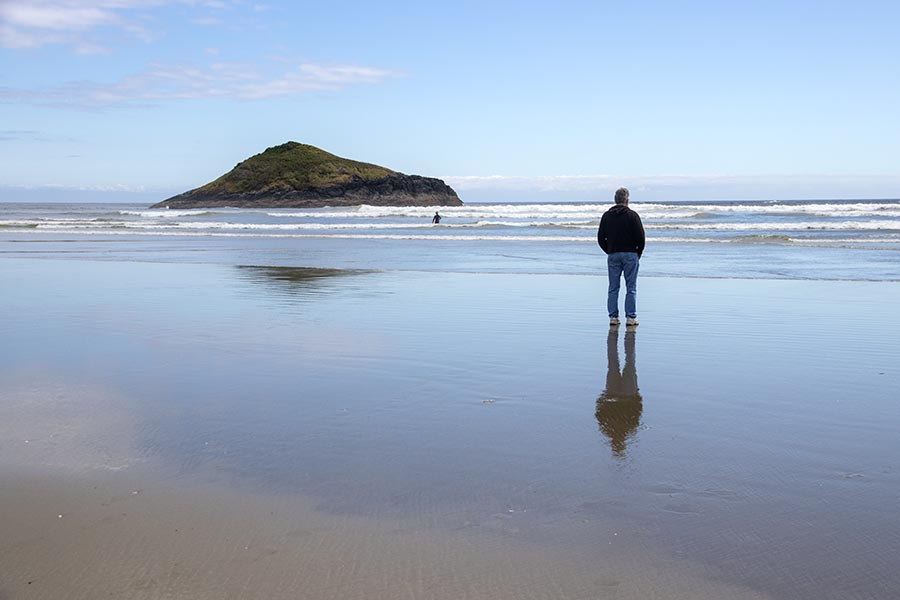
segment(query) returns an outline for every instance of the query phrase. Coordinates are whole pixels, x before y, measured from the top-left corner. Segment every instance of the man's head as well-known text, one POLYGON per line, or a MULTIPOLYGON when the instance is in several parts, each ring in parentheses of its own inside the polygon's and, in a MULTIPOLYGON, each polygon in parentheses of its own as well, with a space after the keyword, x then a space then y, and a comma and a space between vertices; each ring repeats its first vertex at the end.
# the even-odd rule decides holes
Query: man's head
POLYGON ((616 190, 615 195, 615 202, 618 206, 618 204, 627 205, 629 201, 629 190, 623 187, 616 190))

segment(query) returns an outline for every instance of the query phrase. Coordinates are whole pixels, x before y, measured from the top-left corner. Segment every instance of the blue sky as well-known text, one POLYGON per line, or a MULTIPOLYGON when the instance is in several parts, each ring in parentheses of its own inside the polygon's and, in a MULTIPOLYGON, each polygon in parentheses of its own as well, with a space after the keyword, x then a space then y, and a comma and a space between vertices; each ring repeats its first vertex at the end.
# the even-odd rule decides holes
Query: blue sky
POLYGON ((313 144, 334 153, 407 172, 445 178, 465 200, 605 200, 618 185, 629 185, 635 196, 658 200, 786 198, 900 197, 900 35, 900 2, 458 2, 440 4, 405 2, 286 2, 223 0, 0 0, 0 199, 154 199, 202 185, 249 156, 288 139, 313 144))

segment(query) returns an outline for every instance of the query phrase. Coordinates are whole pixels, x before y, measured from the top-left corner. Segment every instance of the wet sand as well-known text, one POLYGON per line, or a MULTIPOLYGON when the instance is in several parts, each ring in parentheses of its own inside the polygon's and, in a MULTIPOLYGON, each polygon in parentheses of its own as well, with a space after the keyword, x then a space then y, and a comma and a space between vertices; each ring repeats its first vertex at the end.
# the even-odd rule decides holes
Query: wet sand
POLYGON ((2 598, 411 598, 764 598, 768 596, 705 577, 688 563, 638 554, 621 546, 587 556, 563 547, 518 542, 507 537, 462 531, 436 531, 401 520, 325 515, 300 498, 238 494, 234 490, 179 485, 109 476, 72 479, 48 474, 5 474, 0 498, 4 519, 1 559, 3 570, 2 598))
POLYGON ((900 460, 896 318, 900 287, 893 283, 642 279, 640 328, 610 330, 602 313, 604 278, 579 276, 340 272, 80 261, 4 260, 0 275, 16 284, 4 291, 0 330, 7 341, 0 354, 0 598, 801 598, 889 598, 900 585, 893 561, 900 546, 897 519, 900 460))

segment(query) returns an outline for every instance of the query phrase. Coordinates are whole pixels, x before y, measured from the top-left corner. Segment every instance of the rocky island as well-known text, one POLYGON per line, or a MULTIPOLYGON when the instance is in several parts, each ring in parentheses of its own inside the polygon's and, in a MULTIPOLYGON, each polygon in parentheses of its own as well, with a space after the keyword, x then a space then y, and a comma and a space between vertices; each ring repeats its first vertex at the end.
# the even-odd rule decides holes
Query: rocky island
POLYGON ((405 174, 375 165, 341 158, 313 146, 294 142, 287 142, 244 160, 228 173, 203 186, 172 197, 154 205, 150 208, 265 207, 309 208, 366 204, 388 206, 456 206, 463 205, 455 191, 439 179, 405 174))

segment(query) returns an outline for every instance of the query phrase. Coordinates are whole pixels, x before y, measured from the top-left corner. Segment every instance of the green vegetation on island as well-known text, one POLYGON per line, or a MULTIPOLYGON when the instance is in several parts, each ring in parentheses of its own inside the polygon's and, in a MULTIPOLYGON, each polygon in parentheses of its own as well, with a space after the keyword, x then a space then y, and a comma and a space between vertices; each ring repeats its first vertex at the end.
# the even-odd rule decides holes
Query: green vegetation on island
POLYGON ((244 193, 258 191, 276 191, 314 187, 323 187, 347 183, 356 177, 366 181, 374 181, 396 173, 388 169, 374 165, 341 158, 313 146, 294 142, 290 142, 271 148, 240 163, 231 171, 198 190, 209 192, 244 193))

